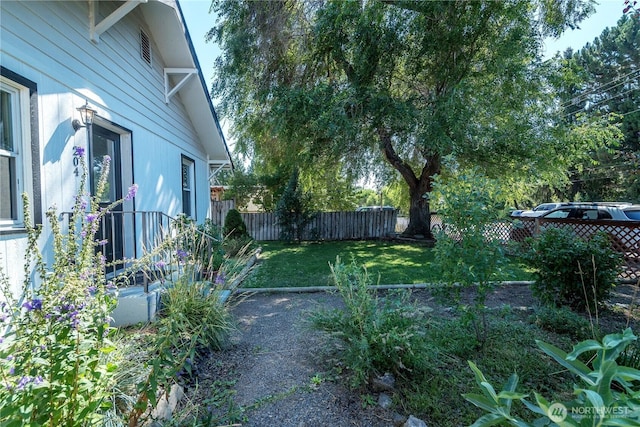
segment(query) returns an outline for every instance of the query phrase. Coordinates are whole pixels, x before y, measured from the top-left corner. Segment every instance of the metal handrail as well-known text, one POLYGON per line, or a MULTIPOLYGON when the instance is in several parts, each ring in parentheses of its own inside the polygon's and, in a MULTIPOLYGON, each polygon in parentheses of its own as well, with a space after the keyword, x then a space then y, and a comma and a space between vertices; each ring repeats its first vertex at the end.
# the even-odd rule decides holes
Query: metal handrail
MULTIPOLYGON (((128 268, 134 265, 133 260, 141 259, 161 249, 168 237, 175 237, 176 225, 180 220, 163 212, 157 211, 110 211, 101 216, 100 229, 96 235, 96 240, 106 240, 103 251, 106 258, 105 267, 105 274, 110 278, 121 276, 128 268)), ((144 292, 148 292, 150 276, 157 277, 157 272, 153 270, 151 275, 144 271, 133 271, 133 277, 134 283, 138 281, 140 273, 144 292)), ((193 231, 197 238, 207 242, 206 248, 211 249, 210 242, 220 243, 219 239, 197 228, 194 223, 193 231)), ((151 255, 155 265, 160 261, 166 261, 170 265, 174 265, 177 248, 172 248, 163 254, 169 258, 164 260, 160 254, 151 255)), ((61 212, 60 221, 66 221, 67 229, 72 226, 74 212, 61 212)), ((65 229, 63 222, 61 229, 65 229)))

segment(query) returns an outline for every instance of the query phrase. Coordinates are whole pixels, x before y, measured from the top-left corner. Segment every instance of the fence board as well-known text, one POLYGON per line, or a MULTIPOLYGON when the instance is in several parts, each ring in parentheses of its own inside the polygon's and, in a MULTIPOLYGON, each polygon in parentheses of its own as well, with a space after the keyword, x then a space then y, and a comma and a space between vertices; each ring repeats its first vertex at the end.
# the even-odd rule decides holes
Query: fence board
POLYGON ((223 226, 227 214, 230 210, 235 208, 235 200, 226 200, 222 201, 211 201, 211 210, 210 219, 215 225, 223 226))
MULTIPOLYGON (((335 240, 372 239, 386 237, 395 233, 397 218, 397 211, 380 211, 358 212, 345 211, 341 212, 318 212, 303 233, 303 240, 335 240)), ((249 234, 256 240, 261 241, 279 240, 280 232, 275 213, 271 212, 264 213, 241 213, 249 234)), ((214 205, 222 202, 214 202, 212 206, 212 214, 218 215, 213 220, 220 224, 224 224, 224 217, 220 212, 224 211, 223 207, 213 208, 214 205)), ((228 211, 229 207, 224 214, 228 211)))

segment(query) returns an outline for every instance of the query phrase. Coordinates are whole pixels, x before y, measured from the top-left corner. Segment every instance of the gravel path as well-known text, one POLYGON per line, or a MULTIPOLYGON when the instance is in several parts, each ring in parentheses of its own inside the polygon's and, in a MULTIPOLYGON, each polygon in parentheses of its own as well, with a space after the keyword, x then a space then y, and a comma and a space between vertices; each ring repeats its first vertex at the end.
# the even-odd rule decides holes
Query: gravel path
MULTIPOLYGON (((382 427, 395 426, 393 412, 381 408, 372 401, 364 401, 359 392, 349 390, 343 380, 330 371, 338 364, 329 361, 328 346, 322 333, 312 329, 308 323, 309 312, 322 308, 343 307, 341 298, 333 294, 319 293, 262 293, 241 297, 232 310, 238 324, 238 330, 233 336, 230 348, 212 353, 206 360, 199 362, 197 368, 198 386, 187 390, 188 399, 197 406, 210 408, 213 400, 225 424, 237 426, 274 427, 347 427, 351 426, 382 427), (223 389, 227 400, 220 398, 223 389)), ((506 304, 516 309, 529 310, 535 302, 527 286, 507 286, 496 289, 486 301, 489 307, 501 307, 506 304)), ((635 299, 635 288, 631 286, 618 286, 612 294, 610 304, 625 307, 635 299)), ((428 291, 413 291, 413 296, 422 304, 428 305, 441 314, 451 315, 447 308, 435 304, 428 291)))
POLYGON ((375 427, 394 426, 392 414, 378 407, 369 405, 364 406, 359 394, 348 389, 345 384, 330 378, 329 366, 323 359, 323 351, 326 347, 321 333, 311 329, 306 321, 308 312, 319 307, 339 307, 342 303, 338 296, 322 293, 255 294, 244 298, 233 310, 239 325, 238 333, 234 335, 232 348, 214 353, 199 369, 199 393, 211 390, 214 381, 226 381, 232 384, 233 402, 241 414, 236 425, 261 427, 362 426, 375 427))

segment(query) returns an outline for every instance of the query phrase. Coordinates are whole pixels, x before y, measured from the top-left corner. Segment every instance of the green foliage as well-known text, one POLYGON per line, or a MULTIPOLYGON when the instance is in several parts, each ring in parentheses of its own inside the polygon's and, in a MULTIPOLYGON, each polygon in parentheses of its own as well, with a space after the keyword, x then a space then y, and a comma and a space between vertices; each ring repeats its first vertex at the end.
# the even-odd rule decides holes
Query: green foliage
POLYGON ((620 354, 617 360, 618 365, 636 369, 640 369, 640 344, 637 340, 630 343, 620 354))
POLYGON ((439 290, 440 296, 450 301, 467 314, 467 318, 475 328, 477 343, 481 345, 486 338, 485 305, 486 296, 494 288, 494 283, 503 277, 503 269, 507 262, 499 236, 492 235, 492 224, 503 216, 504 206, 500 190, 494 181, 487 179, 475 169, 447 181, 438 177, 435 182, 431 198, 439 202, 438 211, 445 225, 444 229, 438 232, 434 250, 435 266, 441 273, 442 280, 445 285, 439 290), (461 290, 472 287, 476 290, 473 301, 469 306, 461 300, 461 290))
POLYGON ((554 60, 558 62, 563 79, 560 93, 566 121, 577 124, 609 120, 608 126, 617 133, 611 136, 602 131, 599 135, 590 135, 594 141, 603 136, 609 136, 607 143, 601 149, 585 152, 589 157, 575 168, 569 192, 573 194, 580 193, 585 200, 626 200, 640 202, 640 147, 640 111, 638 105, 640 90, 636 84, 640 70, 640 20, 631 16, 622 16, 616 26, 604 30, 595 40, 576 51, 567 50, 562 56, 557 56, 554 60))
POLYGON ((462 165, 481 165, 495 174, 523 176, 564 163, 568 149, 547 130, 558 115, 542 69, 536 67, 544 37, 557 35, 576 24, 594 9, 587 1, 466 2, 463 8, 456 2, 426 1, 381 2, 329 1, 247 2, 236 0, 214 0, 212 10, 219 19, 207 37, 217 43, 225 53, 216 64, 217 78, 211 91, 221 100, 220 113, 232 119, 238 150, 251 155, 257 166, 271 173, 284 165, 298 165, 308 177, 325 168, 344 174, 353 182, 366 175, 381 175, 386 168, 392 168, 406 185, 412 234, 430 235, 426 213, 430 207, 423 196, 431 190, 431 180, 439 171, 442 157, 453 154, 462 165))
POLYGON ((298 179, 299 174, 296 168, 290 178, 288 183, 277 204, 276 209, 277 222, 280 227, 280 239, 287 241, 300 241, 307 225, 309 224, 313 216, 309 208, 311 201, 311 195, 303 193, 302 189, 298 179))
POLYGON ((224 230, 223 232, 226 238, 237 239, 247 238, 248 234, 246 225, 240 213, 237 209, 230 209, 225 218, 224 225, 224 230))
POLYGON ((429 349, 420 331, 420 327, 425 313, 412 303, 408 292, 390 292, 385 298, 379 298, 374 290, 370 290, 371 280, 366 269, 355 264, 343 265, 338 257, 331 269, 336 288, 345 304, 345 310, 323 310, 313 313, 312 320, 314 327, 327 332, 342 343, 341 357, 350 371, 352 387, 365 385, 372 375, 391 372, 400 377, 417 374, 424 371, 429 363, 429 349))
MULTIPOLYGON (((46 266, 38 246, 39 229, 31 223, 28 197, 23 195, 25 210, 25 225, 28 235, 28 245, 24 268, 26 278, 21 289, 21 300, 15 300, 9 287, 7 277, 0 273, 0 326, 3 330, 0 339, 0 424, 5 425, 37 425, 82 426, 99 424, 109 406, 109 389, 115 367, 104 356, 113 350, 110 341, 109 316, 115 305, 111 283, 106 280, 104 273, 104 260, 96 237, 101 217, 122 201, 115 202, 106 209, 99 209, 99 202, 106 187, 110 159, 106 155, 103 163, 104 167, 98 183, 96 194, 91 197, 87 192, 87 168, 83 150, 76 148, 75 155, 83 171, 78 195, 73 210, 73 220, 67 234, 63 235, 57 213, 52 209, 46 213, 52 231, 54 264, 46 266), (30 274, 33 267, 37 280, 30 274)), ((135 193, 135 189, 130 190, 131 198, 135 193)))
POLYGON ((232 238, 226 238, 223 242, 223 248, 227 256, 234 257, 240 254, 245 253, 249 250, 255 248, 255 242, 248 234, 244 237, 232 238))
POLYGON ((192 274, 198 274, 206 278, 213 279, 223 262, 225 257, 225 252, 223 248, 223 237, 218 226, 209 219, 207 219, 201 224, 197 225, 193 219, 183 214, 177 216, 175 225, 177 231, 175 240, 170 243, 178 247, 179 259, 188 254, 192 274))
POLYGON ((574 347, 572 352, 568 354, 555 346, 539 341, 538 345, 550 358, 576 376, 581 381, 574 389, 574 399, 570 401, 552 403, 538 393, 534 393, 535 403, 527 400, 528 394, 518 392, 518 374, 513 374, 499 393, 473 362, 468 362, 483 394, 471 393, 463 395, 466 399, 487 413, 473 423, 474 427, 497 425, 503 423, 519 427, 548 425, 552 422, 560 426, 637 426, 638 395, 637 382, 640 378, 640 370, 618 365, 616 360, 629 344, 637 339, 629 328, 622 333, 606 335, 601 342, 593 340, 582 341, 574 347), (537 418, 534 422, 530 422, 512 413, 514 402, 520 402, 537 418), (581 361, 578 357, 592 355, 589 366, 581 361))
POLYGON ((532 286, 533 293, 545 304, 555 306, 567 306, 577 309, 595 309, 596 305, 605 301, 615 281, 622 258, 611 247, 607 234, 599 233, 586 240, 579 238, 569 229, 552 227, 546 229, 531 241, 531 248, 524 255, 525 262, 535 270, 536 281, 532 286))
POLYGON ((568 336, 575 340, 582 340, 592 336, 591 324, 587 319, 565 307, 558 307, 542 306, 536 308, 534 314, 530 317, 530 321, 542 329, 551 332, 568 336))
POLYGON ((233 325, 232 318, 227 306, 222 298, 219 290, 209 282, 190 282, 187 277, 183 276, 178 280, 168 287, 162 298, 163 308, 160 324, 171 323, 173 327, 179 325, 181 340, 186 338, 196 341, 197 345, 196 350, 205 351, 211 349, 221 349, 226 342, 233 325))
POLYGON ((185 375, 191 376, 197 358, 203 356, 210 349, 220 349, 226 344, 229 334, 234 326, 229 310, 217 287, 207 282, 193 282, 187 275, 183 275, 179 280, 169 285, 162 299, 163 307, 160 318, 157 323, 157 331, 150 346, 147 371, 148 375, 137 384, 138 396, 136 402, 128 416, 130 425, 137 425, 145 419, 147 409, 155 407, 159 398, 185 375))

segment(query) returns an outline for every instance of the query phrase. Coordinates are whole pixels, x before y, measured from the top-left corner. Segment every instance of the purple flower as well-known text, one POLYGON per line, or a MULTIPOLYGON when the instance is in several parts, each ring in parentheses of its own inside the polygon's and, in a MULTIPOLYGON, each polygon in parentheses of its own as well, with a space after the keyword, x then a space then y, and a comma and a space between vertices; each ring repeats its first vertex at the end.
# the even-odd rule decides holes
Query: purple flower
POLYGON ((74 146, 74 156, 79 157, 83 157, 85 153, 85 149, 82 147, 78 146, 74 146))
POLYGON ((91 223, 95 221, 98 217, 98 215, 94 213, 90 213, 86 215, 85 220, 89 223, 91 223))
POLYGON ((16 388, 19 390, 23 389, 30 381, 31 383, 31 378, 28 376, 23 376, 18 382, 16 388))
POLYGON ((164 261, 159 261, 155 263, 156 268, 161 269, 163 269, 168 264, 164 261))
POLYGON ((40 299, 35 298, 35 299, 26 302, 22 304, 22 307, 27 309, 27 311, 37 310, 41 310, 42 308, 42 300, 40 299))
POLYGON ((179 249, 176 252, 176 254, 178 258, 180 261, 184 261, 187 258, 188 254, 186 251, 179 249))
POLYGON ((93 285, 92 285, 87 288, 87 291, 92 294, 93 292, 94 294, 97 290, 97 286, 93 285))
POLYGON ((32 383, 36 385, 41 384, 44 380, 42 376, 33 377, 29 376, 23 376, 19 381, 17 385, 16 384, 16 389, 19 390, 24 389, 26 385, 32 383))
POLYGON ((104 246, 108 244, 108 239, 105 239, 97 241, 97 244, 100 246, 104 246))
POLYGON ((214 282, 217 285, 222 285, 224 284, 226 280, 225 274, 224 272, 220 272, 216 274, 216 276, 214 282))
POLYGON ((136 184, 134 184, 130 187, 129 187, 128 191, 125 197, 124 196, 124 200, 128 201, 133 199, 136 195, 138 189, 138 185, 136 184))
POLYGON ((88 203, 85 197, 81 195, 77 195, 76 198, 76 203, 81 211, 86 209, 88 205, 88 203))

